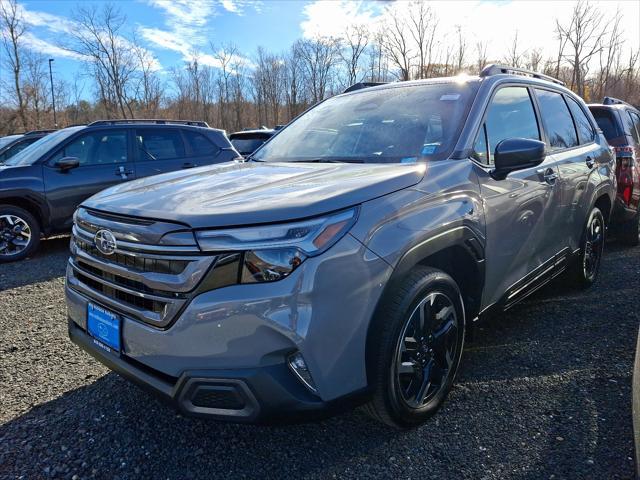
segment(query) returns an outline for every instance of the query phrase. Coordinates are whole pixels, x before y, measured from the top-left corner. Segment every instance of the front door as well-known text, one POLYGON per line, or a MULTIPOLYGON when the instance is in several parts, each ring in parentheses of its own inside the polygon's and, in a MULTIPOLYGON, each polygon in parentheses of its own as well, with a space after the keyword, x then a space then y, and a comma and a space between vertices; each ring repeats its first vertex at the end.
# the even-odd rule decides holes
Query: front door
POLYGON ((528 138, 540 140, 541 134, 529 89, 525 86, 502 86, 493 96, 475 144, 476 167, 485 208, 486 228, 486 280, 482 305, 488 306, 498 302, 504 297, 506 304, 516 302, 526 291, 527 285, 545 270, 548 259, 545 253, 546 238, 548 234, 548 216, 555 200, 557 169, 553 162, 547 161, 536 167, 513 172, 503 180, 496 180, 489 175, 493 165, 493 152, 500 141, 510 138, 528 138))
POLYGON ((104 129, 82 134, 71 139, 43 165, 44 185, 52 219, 51 224, 58 230, 65 230, 71 227, 73 213, 81 202, 98 192, 112 185, 136 178, 134 164, 130 160, 128 145, 128 133, 126 129, 104 129), (56 161, 65 157, 78 158, 79 166, 68 170, 62 170, 56 167, 56 161))

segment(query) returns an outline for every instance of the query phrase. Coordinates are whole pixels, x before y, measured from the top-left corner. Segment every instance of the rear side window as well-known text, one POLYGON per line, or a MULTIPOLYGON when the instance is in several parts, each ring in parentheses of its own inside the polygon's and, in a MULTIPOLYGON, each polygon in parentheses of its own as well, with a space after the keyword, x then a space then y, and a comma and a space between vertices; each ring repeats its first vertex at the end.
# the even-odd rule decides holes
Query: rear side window
POLYGON ((567 96, 566 99, 574 119, 579 138, 581 144, 589 143, 593 141, 595 132, 588 118, 578 103, 572 98, 567 96))
POLYGON ((627 111, 629 118, 629 128, 631 135, 635 140, 636 144, 640 143, 640 116, 631 111, 627 111))
POLYGON ((490 103, 484 125, 481 129, 475 145, 475 153, 476 159, 484 163, 493 163, 493 156, 497 145, 500 141, 511 138, 541 139, 532 102, 526 87, 504 87, 497 91, 490 103))
POLYGON ((180 158, 185 156, 184 146, 179 130, 157 129, 140 129, 136 131, 136 143, 139 155, 140 161, 166 160, 180 158))
POLYGON ((202 134, 189 130, 184 130, 183 132, 190 147, 193 156, 211 156, 216 155, 220 149, 202 134))
POLYGON ((574 124, 568 108, 561 94, 559 93, 546 90, 536 89, 536 94, 538 98, 542 118, 547 131, 547 136, 551 150, 558 150, 573 147, 578 145, 578 141, 574 124))

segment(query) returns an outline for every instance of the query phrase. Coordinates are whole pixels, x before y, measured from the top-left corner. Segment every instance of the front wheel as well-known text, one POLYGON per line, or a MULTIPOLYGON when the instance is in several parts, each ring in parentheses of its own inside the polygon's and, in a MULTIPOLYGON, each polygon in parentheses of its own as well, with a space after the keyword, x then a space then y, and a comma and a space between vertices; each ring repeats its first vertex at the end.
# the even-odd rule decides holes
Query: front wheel
POLYGON ((430 268, 420 267, 415 269, 385 302, 374 326, 376 332, 369 348, 373 349, 370 379, 374 389, 373 398, 364 408, 374 418, 388 425, 399 428, 414 427, 424 422, 440 408, 451 388, 459 365, 463 349, 465 328, 465 313, 459 288, 453 279, 444 272, 430 268))
POLYGON ((21 208, 10 205, 0 205, 0 263, 20 260, 26 257, 35 251, 39 245, 40 237, 40 228, 38 223, 34 217, 27 211, 21 208))
POLYGON ((569 281, 575 286, 579 288, 587 288, 591 286, 597 278, 599 271, 604 248, 606 230, 604 216, 599 208, 594 207, 589 214, 583 234, 580 252, 577 260, 569 272, 569 281))

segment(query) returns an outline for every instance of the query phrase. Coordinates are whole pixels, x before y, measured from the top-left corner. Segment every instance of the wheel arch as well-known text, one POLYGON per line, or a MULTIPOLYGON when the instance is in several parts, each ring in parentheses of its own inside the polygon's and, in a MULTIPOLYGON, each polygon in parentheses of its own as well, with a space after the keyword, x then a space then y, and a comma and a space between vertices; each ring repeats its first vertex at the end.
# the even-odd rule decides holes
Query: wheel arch
POLYGON ((17 196, 7 196, 5 197, 0 197, 0 205, 9 205, 21 208, 29 212, 35 218, 38 223, 42 233, 46 233, 49 224, 45 220, 45 215, 42 206, 38 204, 38 202, 28 198, 17 196))
POLYGON ((419 266, 431 267, 441 270, 451 276, 458 285, 462 295, 467 323, 476 318, 480 311, 482 294, 485 281, 485 256, 484 239, 468 226, 462 225, 439 233, 412 247, 404 253, 396 264, 390 278, 386 284, 374 311, 374 315, 368 329, 366 343, 366 355, 367 373, 370 374, 370 366, 375 364, 373 347, 376 343, 374 338, 378 330, 377 326, 383 319, 379 316, 383 305, 412 269, 419 266))

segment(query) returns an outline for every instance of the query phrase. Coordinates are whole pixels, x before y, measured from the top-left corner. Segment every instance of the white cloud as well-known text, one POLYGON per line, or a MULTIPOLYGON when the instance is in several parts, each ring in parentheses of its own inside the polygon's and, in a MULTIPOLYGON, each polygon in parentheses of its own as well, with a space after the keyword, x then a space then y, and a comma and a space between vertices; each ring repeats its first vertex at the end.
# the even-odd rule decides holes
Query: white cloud
POLYGON ((318 0, 306 5, 303 9, 303 15, 307 18, 300 24, 304 38, 313 38, 326 36, 333 37, 341 37, 349 25, 368 25, 372 30, 376 29, 385 7, 381 8, 379 4, 345 0, 318 0))
MULTIPOLYGON (((147 0, 148 4, 163 11, 166 18, 165 23, 167 29, 152 28, 144 26, 139 26, 138 31, 147 41, 158 47, 180 53, 184 61, 190 62, 197 58, 199 64, 220 68, 221 64, 216 56, 205 52, 212 35, 212 29, 209 22, 211 18, 218 16, 220 7, 230 13, 241 15, 244 7, 248 2, 241 0, 147 0)), ((239 56, 234 57, 232 63, 242 63, 249 68, 253 66, 249 59, 239 56)))
POLYGON ((52 57, 60 57, 80 61, 87 60, 84 56, 79 54, 62 48, 39 38, 30 33, 24 33, 23 39, 27 48, 35 52, 52 57))

